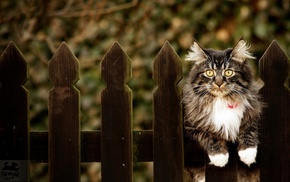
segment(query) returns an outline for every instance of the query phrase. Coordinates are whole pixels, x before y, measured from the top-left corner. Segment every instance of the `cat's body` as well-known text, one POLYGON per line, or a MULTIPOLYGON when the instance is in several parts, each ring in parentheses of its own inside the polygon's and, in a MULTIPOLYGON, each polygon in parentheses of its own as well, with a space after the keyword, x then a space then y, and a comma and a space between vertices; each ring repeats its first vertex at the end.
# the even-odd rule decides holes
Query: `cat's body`
POLYGON ((258 136, 258 123, 262 110, 262 106, 258 92, 258 88, 254 85, 254 80, 246 60, 253 58, 248 51, 248 47, 245 41, 240 40, 236 46, 232 49, 227 49, 223 51, 218 51, 211 49, 203 49, 196 43, 194 43, 187 57, 187 60, 193 60, 195 63, 192 68, 187 83, 184 88, 184 97, 183 102, 185 110, 184 120, 184 124, 186 135, 192 139, 198 141, 202 148, 208 153, 211 164, 221 167, 225 166, 228 161, 229 155, 227 147, 228 142, 238 142, 238 154, 242 162, 249 166, 254 163, 257 154, 258 136))

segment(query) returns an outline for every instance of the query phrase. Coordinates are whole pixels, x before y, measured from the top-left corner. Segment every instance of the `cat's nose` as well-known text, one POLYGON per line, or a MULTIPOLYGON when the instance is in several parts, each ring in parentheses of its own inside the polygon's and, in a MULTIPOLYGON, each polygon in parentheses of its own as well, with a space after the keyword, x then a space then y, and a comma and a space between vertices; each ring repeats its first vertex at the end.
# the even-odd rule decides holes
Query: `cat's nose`
POLYGON ((223 78, 217 76, 215 79, 215 84, 219 87, 223 84, 224 80, 223 82, 223 78))
POLYGON ((223 81, 221 80, 217 81, 215 81, 215 84, 220 87, 223 83, 223 81))

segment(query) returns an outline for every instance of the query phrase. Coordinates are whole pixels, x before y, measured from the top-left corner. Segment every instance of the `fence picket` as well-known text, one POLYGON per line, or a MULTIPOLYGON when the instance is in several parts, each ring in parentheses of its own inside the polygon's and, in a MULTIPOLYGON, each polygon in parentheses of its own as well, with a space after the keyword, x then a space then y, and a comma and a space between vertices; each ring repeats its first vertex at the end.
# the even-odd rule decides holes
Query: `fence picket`
POLYGON ((178 182, 183 181, 183 167, 184 163, 183 156, 183 125, 182 120, 181 97, 181 92, 177 87, 178 82, 182 79, 182 62, 169 43, 170 42, 166 42, 158 54, 154 61, 153 68, 153 78, 158 85, 154 92, 153 99, 153 115, 154 119, 153 124, 154 134, 153 147, 154 169, 154 181, 165 181, 178 182))
POLYGON ((9 180, 29 181, 29 135, 28 112, 28 91, 22 86, 25 82, 27 78, 27 64, 22 54, 14 44, 11 41, 4 51, 0 58, 0 169, 1 173, 0 177, 0 181, 9 180), (20 176, 8 175, 5 179, 5 174, 11 172, 7 168, 14 167, 13 174, 17 174, 20 176), (14 179, 10 179, 10 177, 14 177, 14 179))
MULTIPOLYGON (((27 65, 23 55, 11 41, 0 57, 0 171, 2 175, 6 168, 16 164, 21 173, 19 181, 29 181, 29 158, 33 162, 48 162, 50 181, 80 181, 80 162, 102 162, 102 181, 121 181, 132 182, 133 162, 154 161, 154 181, 183 181, 183 172, 184 160, 189 167, 193 164, 202 163, 208 160, 203 151, 196 143, 183 138, 183 130, 181 100, 181 92, 177 85, 182 77, 182 62, 169 43, 165 43, 153 62, 153 79, 158 84, 153 94, 153 131, 132 131, 132 93, 127 83, 131 76, 131 61, 118 43, 114 43, 101 62, 101 76, 107 84, 101 95, 102 130, 96 131, 80 131, 79 110, 79 91, 75 88, 75 84, 79 78, 79 62, 67 47, 66 43, 62 43, 49 63, 49 77, 54 86, 49 93, 49 131, 29 131, 28 114, 28 92, 23 86, 27 78, 27 65)), ((290 66, 289 59, 277 42, 273 41, 260 60, 259 64, 260 78, 266 83, 260 91, 267 106, 264 110, 260 128, 260 141, 258 155, 258 163, 253 167, 260 167, 260 181, 290 181, 290 135, 289 118, 290 92, 284 83, 289 74, 290 66)), ((239 161, 235 145, 230 148, 230 162, 225 168, 218 169, 212 166, 206 166, 206 181, 237 181, 237 169, 243 169, 244 165, 239 161)), ((248 172, 254 168, 246 168, 248 172)), ((0 182, 4 178, 0 176, 0 182)))
POLYGON ((79 78, 79 65, 78 61, 68 48, 66 43, 62 43, 49 62, 49 77, 54 86, 49 93, 49 105, 48 109, 49 123, 49 167, 50 181, 57 182, 69 181, 71 182, 80 181, 80 135, 79 106, 79 91, 73 86, 79 78))
POLYGON ((236 145, 232 144, 230 144, 229 147, 229 160, 228 164, 224 167, 222 167, 222 168, 211 165, 208 163, 210 162, 206 154, 206 162, 207 160, 206 167, 206 181, 209 182, 236 182, 238 178, 237 172, 238 164, 238 157, 236 147, 236 145))
POLYGON ((286 182, 290 181, 290 158, 289 154, 290 148, 290 115, 289 111, 290 103, 290 93, 284 84, 289 73, 290 66, 289 59, 277 42, 274 40, 259 61, 259 66, 261 78, 265 84, 261 91, 266 107, 264 111, 263 119, 261 124, 259 153, 260 159, 260 176, 262 182, 269 181, 269 182, 274 181, 286 182))
POLYGON ((109 182, 116 181, 123 182, 128 182, 132 181, 133 165, 133 147, 132 124, 132 117, 131 113, 132 107, 132 96, 130 88, 126 84, 131 77, 131 61, 117 42, 115 42, 105 56, 101 63, 101 75, 106 84, 106 88, 102 91, 101 98, 102 127, 101 128, 101 145, 102 179, 103 182, 109 182))

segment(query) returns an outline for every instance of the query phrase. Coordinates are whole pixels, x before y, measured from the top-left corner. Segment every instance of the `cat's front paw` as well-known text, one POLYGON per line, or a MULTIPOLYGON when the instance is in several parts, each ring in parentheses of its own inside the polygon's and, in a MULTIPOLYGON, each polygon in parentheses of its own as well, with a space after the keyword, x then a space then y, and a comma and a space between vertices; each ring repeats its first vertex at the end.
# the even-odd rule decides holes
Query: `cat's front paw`
POLYGON ((228 162, 229 157, 229 153, 224 154, 220 153, 222 154, 209 155, 209 158, 211 162, 209 163, 213 165, 214 165, 218 167, 224 167, 228 162))
POLYGON ((239 157, 240 155, 240 160, 246 164, 246 165, 250 166, 251 164, 256 162, 255 160, 257 153, 257 146, 253 147, 247 148, 243 150, 240 150, 238 153, 239 157))

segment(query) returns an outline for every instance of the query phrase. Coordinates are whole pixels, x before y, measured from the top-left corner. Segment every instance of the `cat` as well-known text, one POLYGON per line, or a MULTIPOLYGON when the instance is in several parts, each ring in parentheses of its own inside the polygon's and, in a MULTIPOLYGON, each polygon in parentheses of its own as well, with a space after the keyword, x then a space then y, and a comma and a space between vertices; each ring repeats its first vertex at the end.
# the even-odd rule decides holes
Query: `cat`
POLYGON ((184 111, 184 125, 185 133, 191 140, 196 140, 207 153, 211 164, 219 167, 223 167, 228 163, 229 155, 227 144, 230 142, 236 142, 238 145, 237 149, 240 160, 248 166, 256 162, 257 148, 259 142, 258 137, 258 124, 261 116, 263 105, 259 93, 259 89, 255 82, 254 78, 252 74, 247 59, 254 59, 249 50, 249 45, 242 38, 234 47, 221 51, 202 48, 198 43, 194 42, 185 60, 195 61, 184 88, 184 95, 183 99, 184 111))

